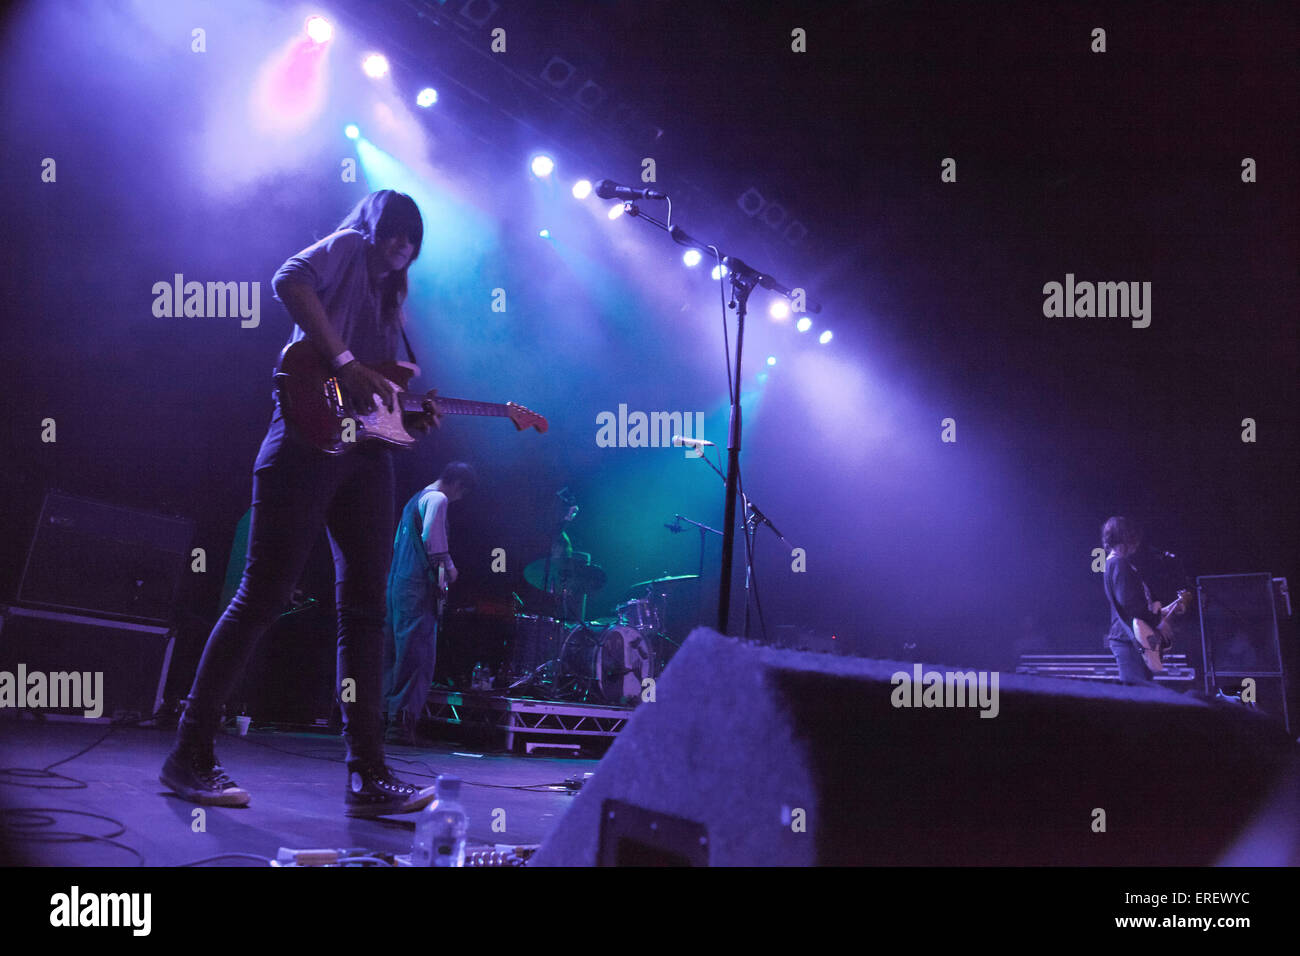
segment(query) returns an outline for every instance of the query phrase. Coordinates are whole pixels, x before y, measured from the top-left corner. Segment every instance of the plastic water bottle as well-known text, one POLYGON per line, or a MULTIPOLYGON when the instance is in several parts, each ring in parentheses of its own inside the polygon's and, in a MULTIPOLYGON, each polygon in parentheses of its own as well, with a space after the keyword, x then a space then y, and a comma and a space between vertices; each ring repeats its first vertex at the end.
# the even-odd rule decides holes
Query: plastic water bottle
POLYGON ((464 867, 467 826, 467 816, 459 800, 461 781, 455 777, 439 776, 436 782, 436 798, 420 815, 412 848, 412 862, 413 866, 464 867))

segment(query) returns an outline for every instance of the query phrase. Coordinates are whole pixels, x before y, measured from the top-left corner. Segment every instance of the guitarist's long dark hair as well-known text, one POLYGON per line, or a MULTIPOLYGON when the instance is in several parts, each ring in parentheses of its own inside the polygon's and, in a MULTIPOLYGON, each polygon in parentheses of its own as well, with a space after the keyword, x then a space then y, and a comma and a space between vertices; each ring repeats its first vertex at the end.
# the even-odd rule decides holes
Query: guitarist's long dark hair
POLYGON ((340 224, 338 230, 352 229, 363 233, 371 244, 404 234, 413 245, 414 251, 406 267, 387 276, 382 291, 381 310, 384 320, 396 324, 399 320, 399 307, 406 297, 408 288, 407 270, 420 254, 423 234, 423 221, 419 210, 412 197, 396 191, 386 189, 373 192, 361 199, 340 224))

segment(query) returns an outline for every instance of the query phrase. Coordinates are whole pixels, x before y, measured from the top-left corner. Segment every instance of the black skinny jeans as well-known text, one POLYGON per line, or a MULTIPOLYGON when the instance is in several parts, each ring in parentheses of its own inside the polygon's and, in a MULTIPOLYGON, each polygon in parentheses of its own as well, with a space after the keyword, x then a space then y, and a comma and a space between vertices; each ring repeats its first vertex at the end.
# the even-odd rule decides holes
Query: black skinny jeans
MULTIPOLYGON (((322 528, 327 528, 335 565, 338 625, 336 698, 340 700, 348 761, 383 762, 382 671, 387 578, 394 534, 394 475, 390 447, 367 441, 334 457, 286 438, 267 464, 255 472, 247 561, 239 588, 207 640, 180 727, 179 747, 207 748, 219 729, 221 708, 235 686, 261 636, 286 608, 322 528)), ((289 686, 296 677, 285 673, 283 680, 289 686)))

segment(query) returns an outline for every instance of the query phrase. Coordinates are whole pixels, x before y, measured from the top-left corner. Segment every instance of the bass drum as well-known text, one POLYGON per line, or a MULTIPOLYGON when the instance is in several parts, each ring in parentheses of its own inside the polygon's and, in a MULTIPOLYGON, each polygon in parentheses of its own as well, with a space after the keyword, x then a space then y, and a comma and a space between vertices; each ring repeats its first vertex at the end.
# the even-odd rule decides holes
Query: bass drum
POLYGON ((580 701, 596 701, 616 705, 635 705, 641 698, 643 680, 654 676, 654 654, 648 640, 636 629, 621 624, 599 629, 581 625, 571 630, 565 639, 560 655, 562 680, 573 692, 580 701))

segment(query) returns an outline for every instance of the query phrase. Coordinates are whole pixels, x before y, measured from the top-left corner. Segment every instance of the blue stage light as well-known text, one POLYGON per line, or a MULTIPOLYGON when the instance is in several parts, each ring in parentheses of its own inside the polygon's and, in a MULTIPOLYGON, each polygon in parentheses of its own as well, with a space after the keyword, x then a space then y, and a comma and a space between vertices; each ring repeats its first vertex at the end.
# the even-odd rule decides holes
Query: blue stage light
POLYGON ((362 67, 367 76, 374 78, 380 78, 386 75, 389 70, 389 64, 386 58, 380 54, 369 54, 363 59, 362 67))
POLYGON ((579 200, 587 198, 592 192, 593 186, 589 180, 584 179, 576 182, 572 188, 572 195, 579 200))
POLYGON ((832 339, 832 332, 829 330, 824 330, 819 337, 819 343, 823 345, 829 343, 832 339))
POLYGON ((683 262, 689 267, 693 267, 699 264, 702 257, 700 252, 695 249, 687 249, 683 255, 683 262))
POLYGON ((766 362, 767 366, 774 366, 777 360, 775 356, 768 356, 766 362))
POLYGON ((418 106, 425 108, 429 107, 436 103, 438 98, 437 90, 427 87, 419 92, 416 101, 418 106))
POLYGON ((349 124, 345 127, 344 132, 347 138, 355 140, 359 137, 359 128, 354 124, 349 124))
POLYGON ((796 327, 799 332, 808 332, 812 325, 812 320, 806 317, 801 317, 796 324, 796 327))
POLYGON ((618 204, 609 208, 607 215, 611 221, 616 219, 624 213, 624 207, 622 204, 618 204))
POLYGON ((778 320, 784 320, 790 317, 790 309, 788 304, 784 299, 779 299, 772 302, 769 308, 769 313, 772 318, 778 320))
POLYGON ((719 280, 727 275, 729 271, 725 265, 720 264, 714 266, 711 272, 712 279, 716 281, 719 280))
POLYGON ((536 154, 531 159, 530 166, 532 173, 539 178, 549 177, 554 170, 555 164, 553 159, 549 156, 545 154, 536 154))
POLYGON ((549 239, 551 236, 549 229, 542 228, 538 233, 539 237, 545 239, 549 239))

